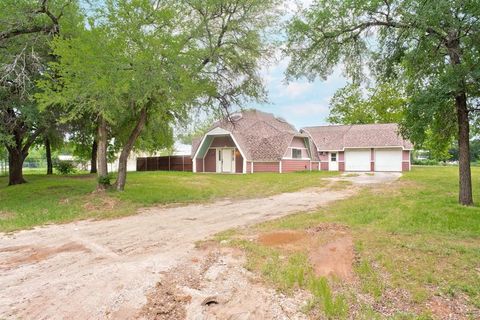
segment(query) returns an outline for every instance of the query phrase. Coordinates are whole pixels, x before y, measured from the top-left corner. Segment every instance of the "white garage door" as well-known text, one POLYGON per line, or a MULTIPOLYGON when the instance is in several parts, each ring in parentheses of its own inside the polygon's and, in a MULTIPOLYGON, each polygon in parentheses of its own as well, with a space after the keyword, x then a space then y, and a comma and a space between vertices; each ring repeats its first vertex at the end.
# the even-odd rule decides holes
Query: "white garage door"
POLYGON ((345 150, 345 171, 370 171, 371 153, 371 149, 357 149, 353 150, 345 150))
POLYGON ((375 149, 375 171, 402 171, 402 149, 375 149))

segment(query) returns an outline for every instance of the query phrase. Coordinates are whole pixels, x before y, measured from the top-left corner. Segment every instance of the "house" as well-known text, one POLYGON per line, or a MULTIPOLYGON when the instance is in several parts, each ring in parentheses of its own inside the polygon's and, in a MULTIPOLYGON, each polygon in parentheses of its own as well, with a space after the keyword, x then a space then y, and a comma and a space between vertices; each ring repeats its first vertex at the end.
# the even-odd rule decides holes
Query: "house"
POLYGON ((307 134, 299 132, 290 124, 283 119, 276 117, 272 114, 254 110, 247 110, 240 113, 233 114, 230 118, 219 121, 200 139, 193 141, 192 149, 193 172, 240 173, 269 172, 286 172, 306 170, 319 170, 319 159, 317 153, 313 151, 313 142, 307 134))
POLYGON ((316 150, 320 158, 320 170, 343 171, 409 171, 411 166, 410 159, 410 154, 413 149, 411 142, 402 138, 396 124, 367 124, 363 125, 340 125, 320 126, 303 128, 301 132, 307 134, 314 142, 316 150))
POLYGON ((298 131, 286 121, 271 114, 255 110, 247 110, 215 123, 211 129, 200 139, 194 140, 192 147, 193 172, 240 173, 269 172, 287 172, 309 170, 351 171, 410 171, 410 153, 413 148, 412 144, 401 137, 396 124, 338 125, 307 127, 298 131))

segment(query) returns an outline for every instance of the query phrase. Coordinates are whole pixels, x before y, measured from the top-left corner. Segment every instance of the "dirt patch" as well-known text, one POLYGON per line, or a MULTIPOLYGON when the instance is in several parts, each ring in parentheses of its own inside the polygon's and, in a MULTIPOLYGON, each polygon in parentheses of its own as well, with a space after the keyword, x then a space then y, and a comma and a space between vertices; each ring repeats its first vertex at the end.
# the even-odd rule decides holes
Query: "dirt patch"
POLYGON ((17 267, 24 264, 38 263, 37 262, 44 260, 61 253, 72 252, 76 252, 80 251, 87 252, 91 251, 84 246, 78 243, 74 242, 70 242, 58 247, 48 247, 26 246, 19 246, 2 248, 1 252, 6 252, 13 253, 13 257, 6 259, 0 263, 0 269, 7 270, 17 267))
POLYGON ((148 296, 148 302, 144 307, 139 317, 143 319, 265 319, 307 319, 301 310, 307 300, 311 298, 309 294, 299 291, 291 297, 287 297, 273 289, 265 286, 258 277, 243 268, 245 257, 236 249, 208 246, 207 249, 197 250, 197 256, 191 258, 190 263, 181 265, 163 274, 161 281, 148 296))
POLYGON ((258 242, 263 245, 270 246, 280 246, 296 242, 305 239, 307 235, 303 232, 286 230, 288 231, 279 231, 268 233, 263 234, 258 237, 258 242))
POLYGON ((355 277, 353 269, 353 264, 355 260, 355 256, 353 248, 353 241, 351 236, 345 236, 337 239, 324 245, 319 247, 315 250, 309 250, 309 260, 313 267, 314 271, 317 276, 336 277, 349 282, 353 281, 355 277))
POLYGON ((85 210, 90 212, 103 211, 110 211, 115 209, 119 207, 120 200, 115 199, 98 193, 94 195, 89 195, 85 200, 85 204, 82 206, 85 210))
POLYGON ((163 281, 157 283, 154 291, 147 296, 147 305, 142 309, 141 317, 148 319, 162 320, 173 319, 186 319, 186 304, 191 301, 191 296, 183 294, 180 292, 175 283, 167 278, 163 281))
POLYGON ((332 277, 341 279, 348 282, 354 281, 355 275, 353 268, 355 257, 353 242, 348 226, 332 223, 322 223, 322 224, 309 228, 304 231, 292 230, 284 230, 266 233, 259 235, 257 241, 264 246, 275 247, 291 251, 305 252, 308 256, 314 271, 317 276, 332 277))
POLYGON ((478 309, 475 311, 465 304, 464 302, 469 300, 466 296, 461 297, 453 297, 435 296, 427 302, 427 307, 431 312, 434 319, 456 319, 460 320, 469 319, 478 319, 480 316, 480 312, 478 309))

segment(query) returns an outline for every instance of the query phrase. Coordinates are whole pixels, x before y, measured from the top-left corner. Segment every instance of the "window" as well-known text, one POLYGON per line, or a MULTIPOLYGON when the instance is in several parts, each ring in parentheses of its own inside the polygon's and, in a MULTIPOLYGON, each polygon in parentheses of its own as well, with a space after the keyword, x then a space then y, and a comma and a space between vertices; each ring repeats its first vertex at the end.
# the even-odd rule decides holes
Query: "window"
POLYGON ((337 160, 337 153, 331 153, 331 162, 336 162, 337 160))
POLYGON ((297 159, 301 159, 302 157, 302 150, 300 149, 292 149, 292 158, 297 159))

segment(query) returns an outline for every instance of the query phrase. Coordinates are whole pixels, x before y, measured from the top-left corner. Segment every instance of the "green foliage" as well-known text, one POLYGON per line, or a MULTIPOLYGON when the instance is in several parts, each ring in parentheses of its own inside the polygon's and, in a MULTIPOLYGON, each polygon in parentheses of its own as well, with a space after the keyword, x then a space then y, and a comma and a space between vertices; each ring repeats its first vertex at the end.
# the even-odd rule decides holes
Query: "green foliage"
POLYGON ((152 151, 171 146, 173 141, 172 130, 173 124, 187 120, 192 110, 202 108, 206 110, 224 108, 250 100, 259 101, 264 100, 265 93, 258 71, 263 54, 268 50, 263 33, 272 22, 275 0, 181 1, 168 0, 159 2, 153 7, 150 0, 108 0, 89 17, 87 26, 74 37, 55 39, 52 44, 53 52, 60 59, 50 65, 49 79, 39 82, 42 92, 36 96, 43 106, 60 105, 67 111, 66 121, 76 120, 87 115, 105 118, 117 149, 124 146, 140 116, 142 110, 148 110, 147 123, 135 147, 142 150, 152 151))
POLYGON ((111 178, 108 174, 107 176, 101 176, 97 177, 97 180, 98 184, 105 186, 110 186, 111 184, 111 178))
POLYGON ((71 174, 75 172, 76 171, 75 167, 75 163, 71 161, 65 161, 59 160, 55 162, 54 166, 55 168, 60 174, 65 175, 71 174))
POLYGON ((375 87, 366 89, 366 97, 362 93, 362 89, 359 85, 351 84, 337 91, 330 101, 330 114, 327 121, 336 124, 358 124, 381 123, 399 123, 403 117, 403 111, 407 104, 407 100, 402 93, 400 89, 389 83, 383 83, 375 87))
MULTIPOLYGON (((287 29, 288 40, 286 50, 292 57, 287 72, 288 80, 303 77, 310 79, 317 77, 324 79, 330 75, 336 66, 342 65, 346 74, 356 83, 365 78, 364 71, 368 69, 378 83, 400 81, 409 98, 403 111, 402 132, 420 148, 427 140, 433 148, 444 153, 457 133, 457 116, 455 108, 455 96, 460 93, 466 93, 472 118, 479 112, 472 109, 480 95, 478 83, 479 78, 480 44, 478 36, 480 28, 480 7, 476 0, 439 0, 435 1, 403 0, 381 1, 317 0, 308 8, 298 13, 289 23, 287 29)), ((372 121, 370 112, 363 112, 364 107, 348 99, 340 104, 353 106, 352 115, 362 121, 372 121)), ((341 122, 342 118, 333 112, 333 120, 341 122)), ((347 92, 351 98, 355 99, 355 92, 347 92)), ((339 110, 341 115, 350 112, 339 110)))

